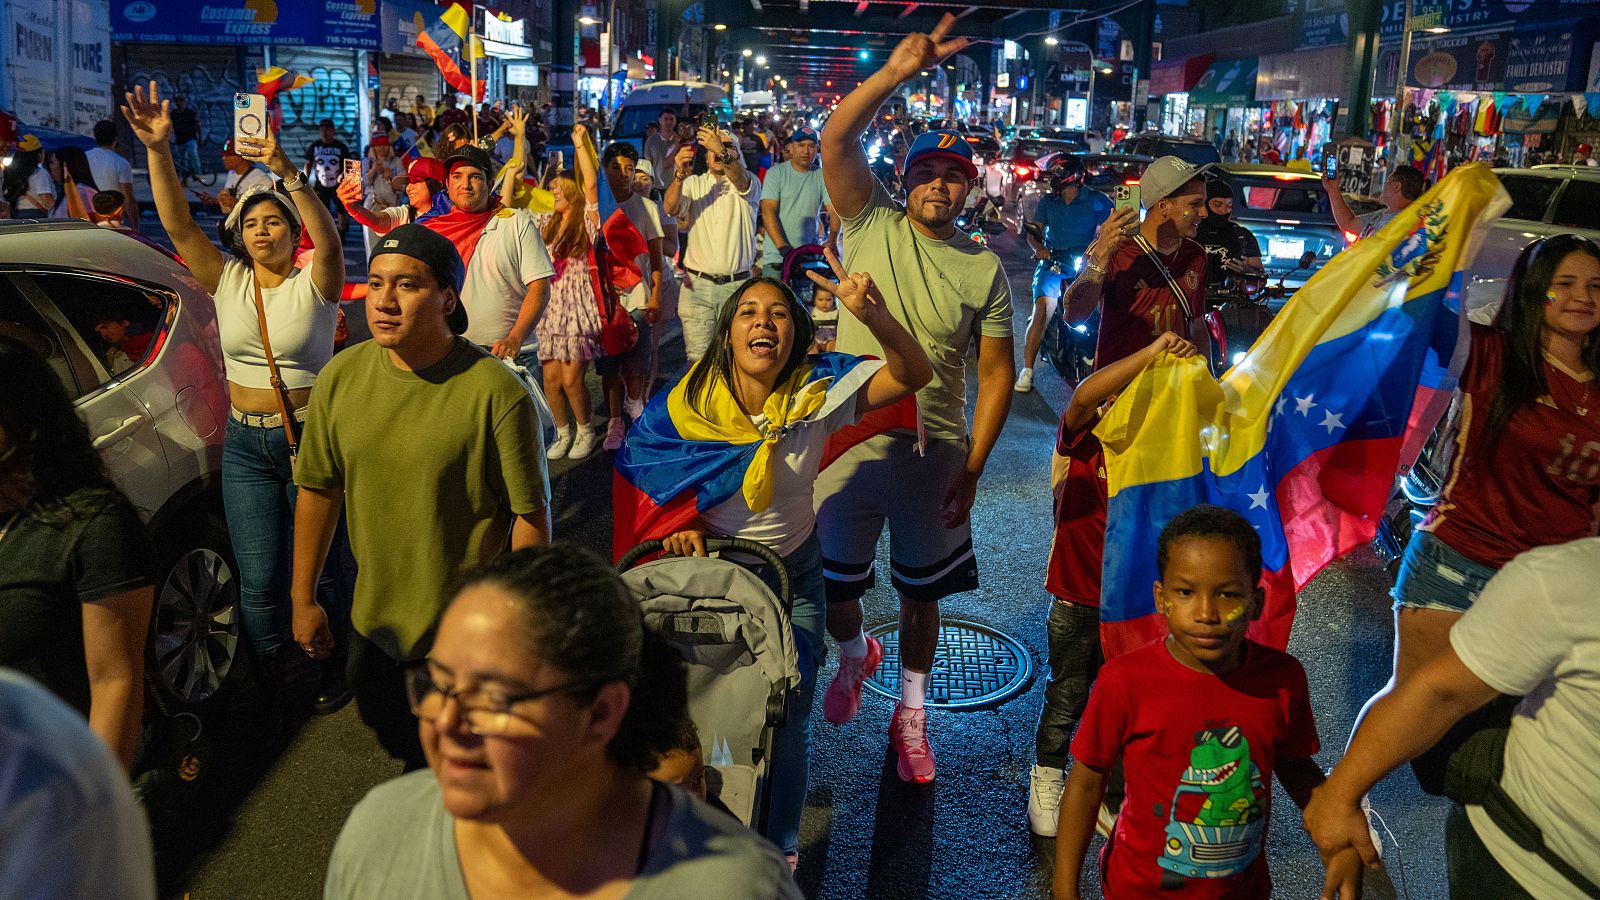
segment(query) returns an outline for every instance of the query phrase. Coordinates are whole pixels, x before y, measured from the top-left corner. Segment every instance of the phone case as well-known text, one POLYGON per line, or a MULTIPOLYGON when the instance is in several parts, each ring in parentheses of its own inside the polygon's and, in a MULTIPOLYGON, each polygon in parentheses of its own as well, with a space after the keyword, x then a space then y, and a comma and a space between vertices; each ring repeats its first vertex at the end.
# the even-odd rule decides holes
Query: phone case
POLYGON ((246 93, 236 93, 234 100, 234 138, 263 138, 267 135, 266 106, 266 99, 262 94, 246 93))
POLYGON ((346 159, 344 162, 344 170, 343 175, 346 180, 354 180, 358 182, 362 181, 362 161, 354 159, 346 159))

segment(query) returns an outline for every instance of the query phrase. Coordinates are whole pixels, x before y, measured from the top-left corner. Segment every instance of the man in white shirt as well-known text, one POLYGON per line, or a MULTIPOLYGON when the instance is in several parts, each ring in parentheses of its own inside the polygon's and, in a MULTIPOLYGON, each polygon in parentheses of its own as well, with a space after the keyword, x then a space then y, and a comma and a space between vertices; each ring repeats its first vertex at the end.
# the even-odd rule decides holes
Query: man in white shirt
POLYGON ((110 120, 101 120, 94 125, 93 132, 97 146, 85 153, 97 190, 119 190, 128 201, 129 214, 126 218, 127 227, 134 233, 139 233, 139 219, 133 186, 132 170, 130 162, 114 149, 117 138, 115 123, 110 120))
POLYGON ((1524 552, 1499 571, 1449 633, 1449 648, 1374 702, 1357 727, 1345 755, 1305 809, 1303 820, 1325 859, 1353 846, 1370 865, 1376 858, 1360 800, 1385 774, 1434 745, 1456 722, 1501 694, 1524 698, 1515 709, 1505 741, 1500 791, 1536 826, 1548 851, 1570 871, 1566 874, 1509 835, 1503 816, 1484 805, 1454 805, 1447 823, 1445 848, 1454 896, 1568 898, 1588 897, 1571 876, 1600 883, 1600 750, 1600 614, 1600 597, 1593 586, 1600 581, 1600 538, 1587 538, 1524 552))
POLYGON ((227 174, 222 187, 216 196, 200 191, 196 192, 203 202, 217 204, 224 215, 231 212, 239 196, 259 186, 270 188, 274 180, 270 172, 246 159, 235 152, 231 138, 223 144, 220 157, 227 174))
POLYGON ((697 132, 698 145, 706 152, 707 171, 699 175, 690 175, 697 149, 693 144, 679 148, 672 179, 662 203, 668 214, 685 217, 689 233, 683 261, 689 293, 681 313, 687 359, 691 365, 708 351, 720 306, 749 275, 756 260, 756 229, 762 185, 745 169, 733 135, 703 125, 697 132))
POLYGON ((451 239, 467 263, 462 299, 471 324, 463 335, 501 358, 513 358, 532 371, 540 371, 534 326, 547 300, 553 265, 532 216, 527 211, 501 207, 491 192, 494 167, 486 151, 470 145, 459 149, 445 161, 446 189, 455 209, 449 214, 420 218, 417 222, 451 239))
POLYGON ((638 340, 629 352, 597 361, 596 368, 602 379, 611 415, 603 448, 609 452, 619 449, 625 437, 627 419, 636 419, 642 414, 655 362, 656 342, 655 326, 660 320, 664 275, 664 235, 658 206, 634 191, 635 171, 640 162, 638 152, 627 142, 617 141, 607 147, 600 162, 606 185, 599 193, 602 226, 608 252, 618 257, 632 253, 631 265, 613 266, 611 277, 623 307, 629 312, 638 330, 638 340))

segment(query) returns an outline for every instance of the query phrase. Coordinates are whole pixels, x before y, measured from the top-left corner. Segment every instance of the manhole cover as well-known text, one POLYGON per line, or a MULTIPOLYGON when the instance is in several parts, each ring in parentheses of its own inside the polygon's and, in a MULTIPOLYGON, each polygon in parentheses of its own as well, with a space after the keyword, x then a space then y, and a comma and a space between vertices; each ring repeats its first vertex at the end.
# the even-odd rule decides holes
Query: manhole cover
MULTIPOLYGON (((970 621, 944 618, 928 687, 926 705, 939 708, 966 709, 997 705, 1020 692, 1028 682, 1031 672, 1031 656, 1027 649, 1014 639, 986 625, 970 621)), ((864 685, 878 694, 899 699, 900 652, 898 622, 888 622, 869 629, 867 633, 883 642, 884 660, 874 675, 864 685)))

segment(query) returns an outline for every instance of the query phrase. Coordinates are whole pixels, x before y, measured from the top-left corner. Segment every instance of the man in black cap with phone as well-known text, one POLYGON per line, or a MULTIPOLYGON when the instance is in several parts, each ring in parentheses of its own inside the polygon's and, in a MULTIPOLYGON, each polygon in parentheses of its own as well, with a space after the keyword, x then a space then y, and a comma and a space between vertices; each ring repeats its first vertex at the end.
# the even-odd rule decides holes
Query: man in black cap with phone
POLYGON ((549 488, 542 434, 534 403, 525 386, 498 360, 461 336, 470 324, 460 296, 466 269, 450 240, 420 225, 407 224, 384 235, 370 257, 366 314, 373 339, 344 351, 325 368, 313 391, 295 472, 298 487, 292 600, 294 641, 312 655, 325 658, 333 645, 325 614, 316 602, 316 585, 342 507, 346 513, 357 568, 350 678, 363 719, 373 729, 386 750, 412 770, 426 765, 403 688, 402 667, 429 652, 432 624, 456 576, 509 548, 514 550, 549 542, 549 488))

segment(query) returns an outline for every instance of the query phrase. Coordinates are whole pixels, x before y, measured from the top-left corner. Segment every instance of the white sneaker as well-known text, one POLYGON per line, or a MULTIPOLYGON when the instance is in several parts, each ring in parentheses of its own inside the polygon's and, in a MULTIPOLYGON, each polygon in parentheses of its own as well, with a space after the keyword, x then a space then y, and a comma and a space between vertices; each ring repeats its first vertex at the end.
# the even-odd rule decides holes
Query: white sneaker
POLYGON ((566 458, 577 460, 583 459, 590 455, 597 449, 598 443, 597 434, 591 426, 579 424, 576 428, 576 436, 566 458))
POLYGON ((1019 373, 1014 386, 1014 390, 1019 393, 1024 393, 1031 392, 1033 388, 1033 370, 1030 368, 1024 368, 1019 373))
POLYGON ((1065 773, 1060 769, 1036 765, 1031 769, 1028 809, 1029 830, 1040 837, 1056 837, 1058 829, 1059 805, 1065 782, 1065 773))
POLYGON ((558 428, 556 440, 547 450, 547 460, 558 460, 566 458, 575 441, 575 428, 570 425, 563 428, 558 428))

